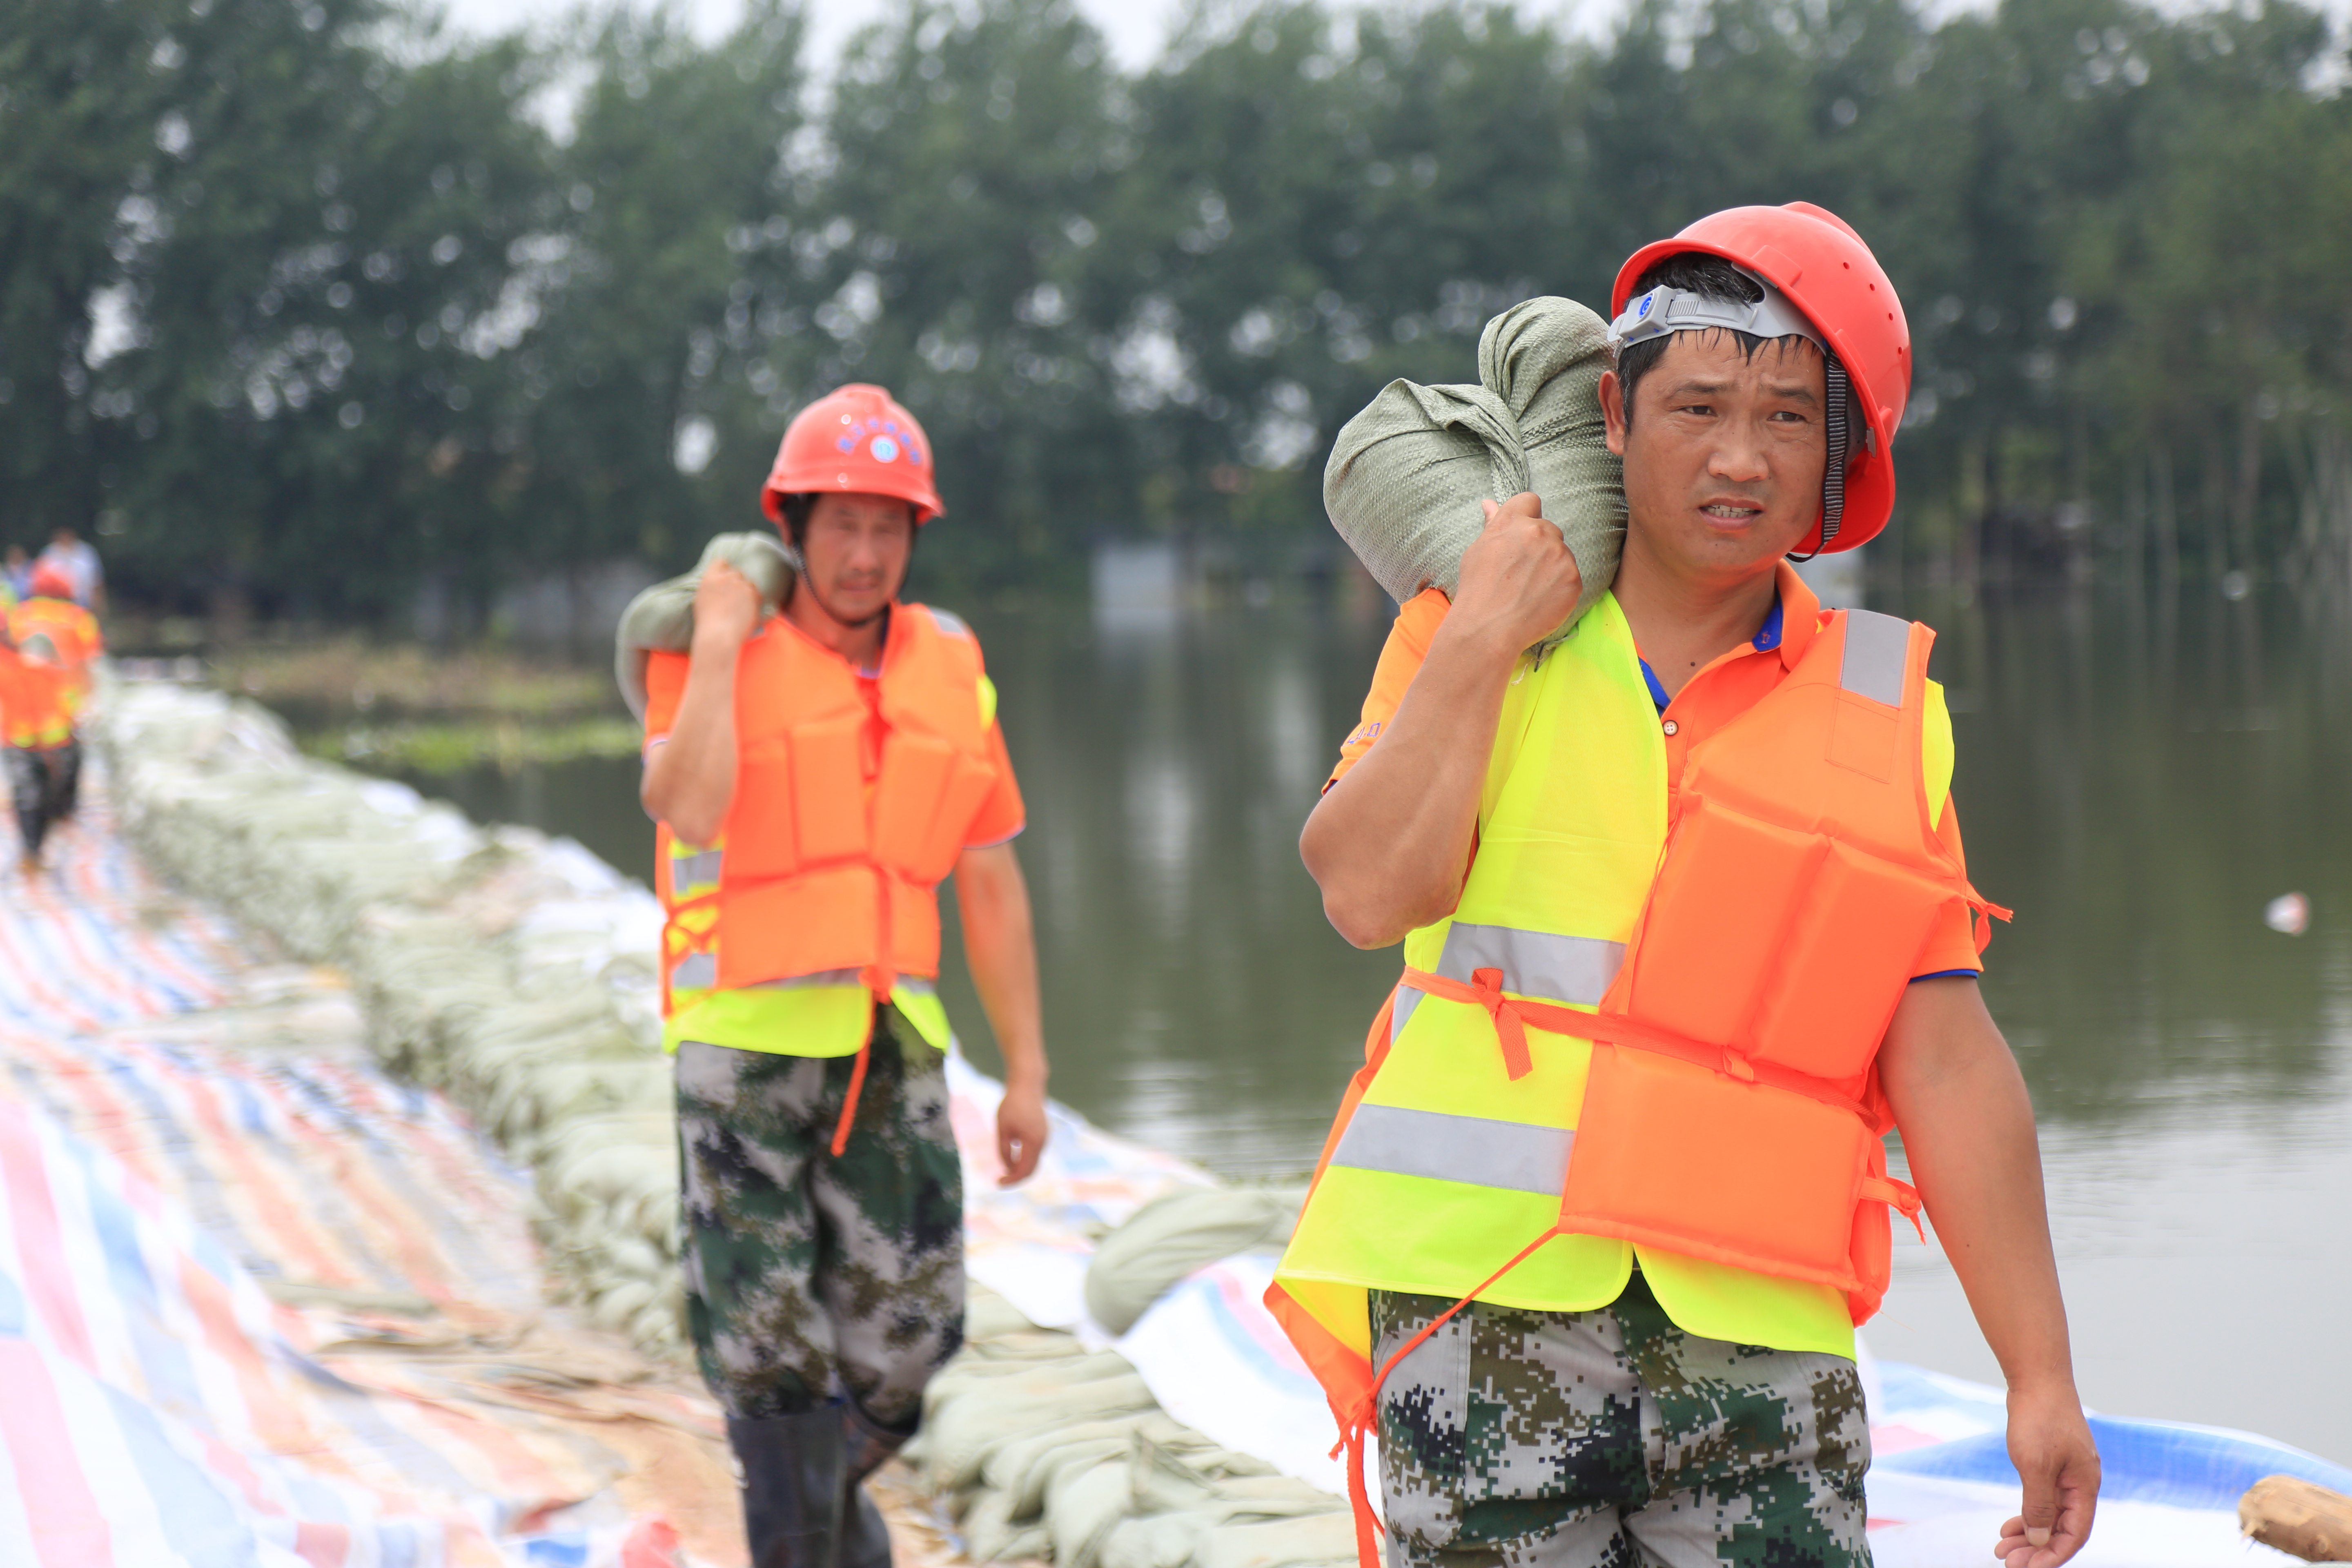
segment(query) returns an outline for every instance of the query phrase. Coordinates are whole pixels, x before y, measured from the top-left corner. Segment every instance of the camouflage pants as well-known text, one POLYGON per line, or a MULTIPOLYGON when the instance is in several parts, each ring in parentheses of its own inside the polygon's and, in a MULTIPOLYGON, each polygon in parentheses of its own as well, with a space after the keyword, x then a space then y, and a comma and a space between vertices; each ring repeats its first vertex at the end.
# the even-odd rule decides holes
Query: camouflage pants
POLYGON ((677 1054, 677 1076, 686 1221, 684 1260, 690 1331, 703 1378, 730 1416, 750 1420, 799 1414, 842 1396, 871 1425, 903 1435, 917 1424, 924 1385, 961 1344, 964 1295, 961 1175, 949 1115, 943 1057, 886 1008, 879 1019, 850 1139, 838 1160, 829 1151, 855 1058, 808 1058, 685 1042, 677 1054))
MULTIPOLYGON (((1474 1303, 1407 1357, 1383 1384, 1380 1419, 1381 1482, 1393 1568, 1868 1568, 1863 1483, 1870 1451, 1862 1388, 1854 1363, 1830 1354, 1781 1352, 1691 1336, 1672 1325, 1638 1272, 1615 1305, 1589 1312, 1528 1311, 1474 1303)), ((1452 1303, 1430 1297, 1374 1291, 1371 1314, 1378 1365, 1452 1303)))

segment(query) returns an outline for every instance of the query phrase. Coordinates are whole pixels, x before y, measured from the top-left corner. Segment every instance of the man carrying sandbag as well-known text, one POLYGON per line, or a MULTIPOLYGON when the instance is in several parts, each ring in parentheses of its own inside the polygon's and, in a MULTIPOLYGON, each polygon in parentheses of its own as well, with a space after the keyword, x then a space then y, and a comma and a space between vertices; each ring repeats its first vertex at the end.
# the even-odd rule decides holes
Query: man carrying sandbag
POLYGON ((811 405, 791 422, 761 500, 799 557, 773 615, 751 579, 714 553, 693 590, 689 647, 646 659, 647 761, 641 798, 659 824, 657 886, 669 915, 663 957, 667 1044, 677 1053, 690 1329, 704 1377, 728 1413, 755 1568, 882 1568, 889 1538, 859 1482, 913 1434, 926 1383, 961 1344, 961 1185, 942 1061, 950 1029, 935 988, 940 934, 935 887, 953 872, 971 968, 1007 1065, 997 1140, 1005 1184, 1034 1172, 1046 1137, 1045 1059, 1028 895, 1011 842, 1025 821, 976 639, 956 616, 898 600, 920 524, 940 514, 928 438, 882 388, 850 384, 811 405))
MULTIPOLYGON (((1614 584, 1564 637, 1554 636, 1583 591, 1576 557, 1530 493, 1488 502, 1451 597, 1432 588, 1399 616, 1358 731, 1301 840, 1333 925, 1362 948, 1404 942, 1405 973, 1376 1021, 1269 1302, 1329 1394, 1355 1457, 1378 1430, 1388 1560, 1394 1565, 1867 1565, 1864 1484, 1871 1447, 1853 1334, 1888 1289, 1891 1214, 1928 1211, 2010 1384, 2010 1446, 2025 1489, 1995 1549, 2011 1568, 2052 1568, 2078 1551, 2092 1526, 2099 1462, 2076 1395, 2026 1091, 1977 988, 1986 903, 1969 884, 1949 792, 1953 740, 1924 626, 1863 611, 1823 612, 1783 557, 1861 544, 1886 525, 1895 494, 1891 448, 1909 385, 1908 336, 1892 285, 1859 237, 1825 210, 1801 204, 1723 211, 1633 255, 1618 276, 1599 401, 1622 468, 1627 521, 1614 584), (1880 1137, 1899 1125, 1916 1189, 1888 1175, 1880 1137)), ((1379 1568, 1381 1530, 1358 1496, 1364 1568, 1379 1568)))

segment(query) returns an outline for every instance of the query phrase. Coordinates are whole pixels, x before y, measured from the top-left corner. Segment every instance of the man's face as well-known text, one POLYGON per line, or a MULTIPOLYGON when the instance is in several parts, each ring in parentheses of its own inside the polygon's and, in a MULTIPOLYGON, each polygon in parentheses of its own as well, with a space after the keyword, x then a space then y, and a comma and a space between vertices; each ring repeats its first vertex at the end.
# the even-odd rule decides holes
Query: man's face
POLYGON ((822 494, 815 500, 803 536, 802 552, 806 572, 821 604, 835 618, 849 625, 860 625, 880 614, 897 595, 908 568, 915 525, 908 502, 893 498, 853 492, 822 494))
POLYGON ((1743 578, 1768 569, 1808 535, 1819 517, 1826 458, 1824 365, 1820 351, 1803 340, 1767 342, 1750 358, 1728 331, 1684 331, 1671 337, 1660 360, 1639 380, 1630 412, 1615 374, 1605 375, 1601 387, 1609 448, 1622 457, 1631 547, 1645 550, 1669 569, 1696 579, 1743 578))

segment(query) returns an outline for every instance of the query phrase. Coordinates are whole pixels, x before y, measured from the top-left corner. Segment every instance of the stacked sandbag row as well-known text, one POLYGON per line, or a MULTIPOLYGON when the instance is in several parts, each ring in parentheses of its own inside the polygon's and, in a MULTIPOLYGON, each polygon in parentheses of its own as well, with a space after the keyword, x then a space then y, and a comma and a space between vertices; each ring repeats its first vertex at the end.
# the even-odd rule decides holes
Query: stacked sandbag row
POLYGON ((112 684, 94 715, 93 735, 108 762, 124 828, 152 863, 307 960, 338 965, 349 974, 376 1055, 391 1068, 450 1094, 534 1174, 540 1231, 556 1279, 599 1325, 626 1333, 650 1354, 677 1354, 682 1342, 677 1264, 676 1148, 667 1064, 659 1052, 654 960, 661 916, 652 897, 577 847, 519 827, 482 829, 405 787, 302 757, 273 714, 219 694, 162 684, 112 684))
POLYGON ((1035 1328, 1001 1298, 975 1284, 971 1290, 965 1349, 927 1390, 923 1426, 906 1454, 958 1520, 967 1556, 981 1563, 1045 1557, 1062 1568, 1332 1568, 1356 1560, 1352 1521, 1346 1500, 1281 1474, 1261 1459, 1220 1447, 1166 1415, 1130 1364, 1113 1352, 1088 1352, 1077 1334, 1035 1328))

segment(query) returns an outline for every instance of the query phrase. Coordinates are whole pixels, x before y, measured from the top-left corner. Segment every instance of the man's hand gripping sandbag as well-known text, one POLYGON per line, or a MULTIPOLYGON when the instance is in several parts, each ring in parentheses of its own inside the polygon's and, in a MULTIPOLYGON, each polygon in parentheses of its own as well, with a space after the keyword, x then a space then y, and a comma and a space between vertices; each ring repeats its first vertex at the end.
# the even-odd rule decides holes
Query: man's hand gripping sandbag
POLYGON ((1464 552, 1486 527, 1482 501, 1534 491, 1575 558, 1582 587, 1571 615, 1538 646, 1557 642, 1612 584, 1625 522, 1620 459, 1607 450, 1597 388, 1610 364, 1606 324, 1586 307, 1559 297, 1540 297, 1514 306, 1488 322, 1479 343, 1479 384, 1423 385, 1402 379, 1392 382, 1339 431, 1325 473, 1325 501, 1335 528, 1385 590, 1402 604, 1431 585, 1454 593, 1464 552))
POLYGON ((746 576, 760 593, 765 614, 780 613, 791 595, 796 565, 789 549, 775 537, 759 532, 720 533, 710 540, 693 571, 652 585, 636 595, 625 609, 615 635, 615 678, 633 713, 642 721, 647 700, 646 672, 651 651, 687 652, 692 647, 694 599, 701 578, 715 562, 724 561, 746 576))

